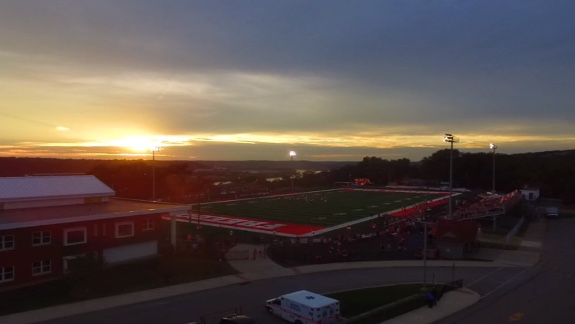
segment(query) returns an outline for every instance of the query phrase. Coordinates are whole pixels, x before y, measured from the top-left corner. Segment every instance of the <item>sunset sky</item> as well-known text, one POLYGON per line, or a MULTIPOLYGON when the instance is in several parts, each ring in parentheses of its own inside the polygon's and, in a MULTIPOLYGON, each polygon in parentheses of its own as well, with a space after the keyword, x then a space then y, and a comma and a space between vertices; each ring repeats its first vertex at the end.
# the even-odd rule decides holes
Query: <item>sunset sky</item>
POLYGON ((236 0, 110 1, 94 0, 38 1, 2 0, 0 10, 0 156, 122 159, 151 157, 150 146, 162 147, 155 157, 165 160, 288 160, 292 149, 300 160, 359 161, 365 156, 416 161, 450 145, 442 141, 444 133, 451 133, 461 139, 454 147, 466 152, 489 152, 489 142, 497 143, 500 154, 575 148, 575 1, 554 1, 442 1, 236 0))

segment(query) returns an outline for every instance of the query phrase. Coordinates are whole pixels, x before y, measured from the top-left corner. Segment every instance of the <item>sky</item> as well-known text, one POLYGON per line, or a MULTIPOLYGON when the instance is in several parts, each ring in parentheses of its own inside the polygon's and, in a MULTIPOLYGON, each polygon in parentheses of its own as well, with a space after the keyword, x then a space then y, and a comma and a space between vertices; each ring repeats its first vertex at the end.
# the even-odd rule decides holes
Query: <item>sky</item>
POLYGON ((446 132, 459 139, 453 146, 463 152, 490 152, 489 143, 495 143, 499 154, 574 149, 575 137, 575 25, 573 1, 521 0, 434 1, 246 0, 97 1, 57 0, 36 1, 2 0, 0 10, 0 157, 42 157, 119 159, 208 160, 290 160, 289 151, 296 151, 296 159, 314 161, 359 161, 365 156, 417 161, 451 145, 442 141, 446 132))

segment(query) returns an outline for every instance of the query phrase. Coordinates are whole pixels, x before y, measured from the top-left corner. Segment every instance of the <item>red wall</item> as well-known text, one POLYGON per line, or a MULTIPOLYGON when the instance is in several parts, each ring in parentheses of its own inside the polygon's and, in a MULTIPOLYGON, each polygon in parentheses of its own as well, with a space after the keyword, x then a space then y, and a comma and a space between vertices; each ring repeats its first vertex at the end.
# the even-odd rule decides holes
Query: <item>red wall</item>
POLYGON ((7 282, 0 282, 0 290, 22 284, 39 281, 61 276, 63 272, 64 256, 93 253, 101 256, 102 250, 108 248, 161 239, 161 214, 152 214, 150 215, 116 218, 112 219, 41 226, 9 230, 0 230, 0 235, 15 235, 15 249, 6 251, 0 251, 0 266, 15 266, 15 276, 13 281, 7 282), (64 246, 64 230, 76 227, 86 227, 86 243, 68 246, 64 246), (134 237, 115 238, 115 223, 134 221, 134 237), (32 276, 32 263, 38 261, 51 259, 52 273, 32 276), (51 243, 47 245, 33 246, 32 239, 33 233, 40 231, 51 231, 51 243), (147 219, 154 219, 154 230, 145 231, 142 229, 147 219), (105 233, 101 230, 105 226, 105 233), (98 226, 97 232, 93 229, 98 226))

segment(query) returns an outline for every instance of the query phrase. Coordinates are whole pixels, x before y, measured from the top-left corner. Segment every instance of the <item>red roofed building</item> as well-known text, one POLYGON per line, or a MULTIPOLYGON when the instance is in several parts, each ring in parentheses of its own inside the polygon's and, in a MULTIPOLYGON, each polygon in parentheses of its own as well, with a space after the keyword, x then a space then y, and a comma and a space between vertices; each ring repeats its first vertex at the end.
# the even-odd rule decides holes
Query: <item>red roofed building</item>
POLYGON ((439 220, 436 229, 436 241, 439 252, 439 257, 446 259, 459 259, 463 258, 466 252, 472 252, 476 241, 479 228, 479 224, 475 221, 468 220, 464 221, 452 220, 439 220))
POLYGON ((93 175, 72 176, 0 177, 0 290, 56 278, 66 273, 74 259, 88 256, 108 264, 123 262, 157 255, 159 250, 162 216, 172 216, 172 245, 175 237, 175 217, 188 214, 191 206, 112 198, 116 193, 93 175))

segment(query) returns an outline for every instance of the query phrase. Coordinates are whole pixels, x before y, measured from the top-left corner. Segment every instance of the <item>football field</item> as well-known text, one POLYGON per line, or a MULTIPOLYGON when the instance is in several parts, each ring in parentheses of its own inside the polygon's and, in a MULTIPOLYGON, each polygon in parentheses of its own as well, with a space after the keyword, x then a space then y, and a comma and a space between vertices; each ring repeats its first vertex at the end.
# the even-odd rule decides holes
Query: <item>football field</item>
POLYGON ((423 203, 428 203, 443 201, 446 196, 445 192, 404 191, 396 190, 369 189, 335 189, 322 191, 306 192, 284 195, 206 203, 193 205, 191 215, 181 221, 195 222, 207 225, 279 234, 298 235, 315 234, 361 222, 380 216, 398 216, 407 214, 411 207, 423 203))

